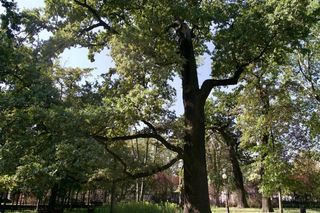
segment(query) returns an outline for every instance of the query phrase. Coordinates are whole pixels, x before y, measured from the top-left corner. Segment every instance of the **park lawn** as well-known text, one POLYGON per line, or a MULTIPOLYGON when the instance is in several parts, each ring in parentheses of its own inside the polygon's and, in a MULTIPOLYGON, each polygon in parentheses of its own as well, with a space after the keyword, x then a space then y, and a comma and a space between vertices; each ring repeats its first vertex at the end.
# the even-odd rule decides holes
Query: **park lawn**
MULTIPOLYGON (((155 204, 147 202, 138 203, 134 202, 131 202, 127 203, 118 203, 115 208, 115 212, 118 213, 178 213, 182 212, 182 210, 178 208, 176 204, 169 203, 159 204, 155 204)), ((99 207, 95 208, 94 213, 108 213, 109 211, 109 207, 107 206, 103 206, 105 207, 99 207)), ((83 210, 79 210, 69 211, 67 210, 64 212, 69 213, 85 213, 88 211, 81 209, 83 210)))
MULTIPOLYGON (((262 212, 261 209, 257 208, 247 208, 243 209, 235 208, 230 208, 230 213, 260 213, 262 212)), ((226 213, 226 208, 212 208, 212 213, 226 213)), ((300 210, 298 209, 284 209, 284 213, 300 213, 300 210)), ((306 213, 320 213, 320 209, 310 210, 312 209, 307 209, 306 213)), ((274 208, 275 212, 273 213, 279 213, 278 209, 274 208)))
MULTIPOLYGON (((167 203, 162 205, 154 204, 145 202, 143 203, 138 203, 133 202, 129 203, 118 203, 115 213, 181 213, 183 212, 181 208, 179 208, 174 204, 167 203)), ((243 209, 235 208, 230 208, 230 213, 261 213, 261 209, 257 208, 247 208, 243 209)), ((102 207, 96 207, 93 213, 109 213, 109 207, 107 206, 102 207)), ((71 211, 66 209, 64 213, 87 213, 87 209, 75 209, 71 211)), ((212 213, 226 213, 226 208, 218 208, 212 207, 212 213)), ((284 209, 284 213, 300 213, 299 209, 284 209)), ((320 209, 316 209, 312 210, 307 208, 307 213, 320 213, 320 209)), ((10 213, 36 213, 33 211, 16 211, 10 213)), ((275 213, 278 213, 278 209, 275 209, 275 213)))

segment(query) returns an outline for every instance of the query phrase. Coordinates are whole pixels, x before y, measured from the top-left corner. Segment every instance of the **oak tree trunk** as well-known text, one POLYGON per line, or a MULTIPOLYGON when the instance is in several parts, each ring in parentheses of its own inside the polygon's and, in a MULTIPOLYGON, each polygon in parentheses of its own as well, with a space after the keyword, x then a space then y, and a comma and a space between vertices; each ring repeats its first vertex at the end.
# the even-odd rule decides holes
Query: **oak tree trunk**
POLYGON ((196 63, 190 30, 188 28, 185 23, 181 23, 181 30, 183 27, 183 31, 180 32, 180 51, 182 56, 185 60, 182 71, 182 84, 184 108, 185 130, 184 143, 185 141, 184 150, 184 154, 183 158, 184 162, 184 213, 211 213, 208 192, 208 185, 206 163, 205 136, 205 125, 204 106, 205 100, 201 100, 200 95, 200 91, 198 83, 196 63))
MULTIPOLYGON (((198 213, 207 213, 211 212, 210 209, 208 191, 208 185, 206 165, 205 141, 204 138, 204 123, 199 121, 193 121, 190 128, 192 129, 187 129, 186 131, 184 151, 184 176, 185 208, 184 212, 187 213, 193 212, 192 213, 200 212, 198 213)), ((193 115, 197 120, 199 115, 193 115)), ((201 109, 198 110, 201 111, 201 109)))

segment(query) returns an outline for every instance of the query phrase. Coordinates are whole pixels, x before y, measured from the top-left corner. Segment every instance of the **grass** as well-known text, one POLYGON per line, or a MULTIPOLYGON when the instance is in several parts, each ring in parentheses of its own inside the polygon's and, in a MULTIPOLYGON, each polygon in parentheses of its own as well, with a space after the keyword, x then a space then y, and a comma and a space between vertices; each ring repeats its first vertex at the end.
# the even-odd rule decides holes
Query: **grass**
MULTIPOLYGON (((118 203, 115 209, 115 213, 183 213, 182 209, 175 204, 168 203, 160 204, 155 204, 146 202, 140 203, 131 202, 127 203, 118 203)), ((230 208, 230 213, 261 213, 261 209, 255 208, 248 208, 244 209, 234 208, 230 208)), ((107 205, 102 207, 96 207, 93 213, 109 213, 109 208, 107 205)), ((65 210, 65 213, 87 213, 87 209, 75 209, 71 211, 69 210, 65 210)), ((226 208, 218 208, 212 207, 212 213, 226 213, 226 208)), ((300 213, 299 209, 284 209, 284 213, 300 213)), ((307 213, 320 213, 320 209, 316 209, 312 210, 307 208, 307 213)), ((34 211, 23 211, 23 213, 35 213, 34 211)), ((11 212, 12 213, 22 213, 21 211, 11 212)), ((275 213, 279 213, 278 209, 275 209, 275 213)))
MULTIPOLYGON (((148 203, 147 202, 141 203, 137 203, 134 202, 130 203, 119 203, 116 208, 115 211, 117 213, 183 213, 182 209, 179 209, 177 205, 173 204, 167 203, 163 205, 148 203)), ((262 213, 261 209, 257 208, 248 208, 244 209, 234 208, 230 208, 230 213, 262 213)), ((106 206, 104 207, 96 208, 94 212, 95 213, 108 213, 110 209, 106 206)), ((212 213, 226 213, 226 208, 217 208, 213 207, 212 209, 212 213)), ((284 209, 284 213, 300 213, 299 209, 284 209)), ((85 213, 88 211, 86 210, 76 210, 72 211, 66 211, 66 213, 85 213)), ((320 213, 320 209, 316 209, 312 210, 311 209, 307 209, 307 213, 320 213)), ((275 209, 275 213, 279 213, 278 209, 275 209)))
MULTIPOLYGON (((128 203, 118 203, 115 208, 115 212, 118 213, 182 213, 182 210, 178 208, 176 204, 169 203, 159 204, 155 204, 147 202, 139 203, 132 202, 128 203)), ((99 207, 95 208, 94 213, 108 213, 109 211, 110 210, 108 206, 103 206, 105 207, 99 207)), ((75 209, 72 211, 66 211, 66 213, 85 213, 88 211, 85 209, 75 209)))
POLYGON ((13 211, 7 210, 4 212, 17 213, 34 213, 36 212, 31 210, 17 211, 13 211))
MULTIPOLYGON (((230 213, 262 213, 261 209, 257 208, 247 208, 243 209, 235 208, 230 208, 230 213)), ((212 213, 226 213, 226 208, 212 208, 212 213)), ((300 210, 298 209, 284 209, 284 213, 300 213, 300 210)), ((310 210, 312 209, 307 209, 306 213, 320 213, 320 209, 310 210)), ((277 209, 273 209, 276 211, 273 213, 279 213, 279 210, 277 209)))

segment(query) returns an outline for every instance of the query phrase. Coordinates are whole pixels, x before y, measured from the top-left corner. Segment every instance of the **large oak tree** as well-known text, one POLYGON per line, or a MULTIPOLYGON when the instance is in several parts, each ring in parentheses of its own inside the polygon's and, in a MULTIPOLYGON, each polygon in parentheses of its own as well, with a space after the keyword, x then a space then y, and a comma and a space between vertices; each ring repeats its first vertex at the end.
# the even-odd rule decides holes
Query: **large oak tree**
MULTIPOLYGON (((114 78, 127 89, 125 93, 117 95, 127 101, 118 101, 117 106, 109 104, 110 108, 120 107, 122 115, 117 117, 128 122, 120 128, 136 125, 140 127, 145 124, 145 131, 130 135, 123 136, 121 131, 111 133, 105 129, 116 128, 120 126, 106 127, 103 131, 87 133, 108 148, 108 143, 112 141, 151 137, 157 140, 170 150, 178 155, 166 165, 152 171, 158 171, 170 166, 181 157, 184 163, 184 187, 185 195, 184 212, 210 212, 206 163, 205 132, 205 120, 204 105, 211 91, 215 87, 237 84, 242 73, 252 70, 256 63, 272 58, 281 63, 283 54, 294 49, 309 32, 310 25, 320 18, 315 15, 319 9, 319 2, 310 0, 285 0, 281 1, 267 0, 261 1, 185 0, 177 1, 161 0, 157 1, 149 0, 123 0, 119 1, 93 0, 46 0, 46 13, 49 19, 48 27, 55 34, 48 43, 48 50, 55 50, 54 54, 58 54, 65 48, 78 45, 89 48, 91 57, 105 48, 110 48, 110 53, 115 63, 114 78), (161 125, 163 116, 156 117, 156 113, 167 113, 161 108, 171 101, 173 93, 168 82, 175 76, 182 78, 182 96, 184 107, 184 132, 182 145, 170 143, 169 138, 161 135, 157 127, 161 125), (210 54, 212 61, 210 70, 212 78, 206 80, 200 85, 198 80, 197 63, 196 58, 205 53, 210 54), (208 44, 213 44, 213 50, 208 49, 208 44), (252 68, 247 70, 248 65, 252 68)), ((128 170, 125 162, 109 149, 112 154, 121 162, 127 175, 132 178, 150 174, 149 173, 131 174, 128 170)))

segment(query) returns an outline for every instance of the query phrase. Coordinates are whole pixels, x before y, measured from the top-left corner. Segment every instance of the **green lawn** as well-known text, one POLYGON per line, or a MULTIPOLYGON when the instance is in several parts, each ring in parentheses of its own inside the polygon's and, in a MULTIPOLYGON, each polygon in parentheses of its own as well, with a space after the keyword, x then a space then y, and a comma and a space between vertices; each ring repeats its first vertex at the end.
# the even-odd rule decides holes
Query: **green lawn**
MULTIPOLYGON (((230 213, 260 213, 262 212, 261 209, 255 208, 237 209, 239 208, 230 208, 230 213)), ((212 213, 226 213, 226 208, 212 208, 212 213)), ((284 213, 300 213, 299 209, 284 209, 284 213)), ((307 209, 306 213, 320 213, 320 209, 315 210, 311 210, 307 209)), ((275 209, 275 213, 279 213, 278 209, 275 209)))
MULTIPOLYGON (((177 205, 169 203, 166 203, 162 205, 145 202, 141 203, 131 202, 129 203, 118 203, 115 209, 115 213, 178 213, 182 212, 177 206, 177 205)), ((105 206, 106 207, 97 207, 94 212, 95 213, 108 213, 109 211, 109 207, 105 206)), ((72 211, 66 211, 66 213, 85 213, 88 211, 84 210, 76 210, 72 211)))
MULTIPOLYGON (((132 202, 134 203, 119 203, 116 208, 116 213, 182 213, 182 210, 177 207, 176 205, 172 204, 159 205, 150 203, 136 203, 132 202)), ((248 208, 244 209, 234 208, 230 208, 230 213, 261 213, 261 209, 255 208, 248 208)), ((96 207, 94 213, 108 213, 110 209, 106 206, 102 207, 96 207)), ((66 209, 65 213, 87 213, 87 209, 74 209, 73 211, 67 210, 66 209)), ((226 208, 212 208, 212 213, 226 213, 226 208)), ((300 213, 299 209, 284 209, 284 213, 300 213)), ((320 213, 320 209, 315 210, 311 210, 307 209, 307 213, 320 213)), ((24 211, 22 212, 10 212, 13 213, 35 213, 32 211, 24 211)), ((275 209, 275 213, 278 213, 278 209, 275 209)))

